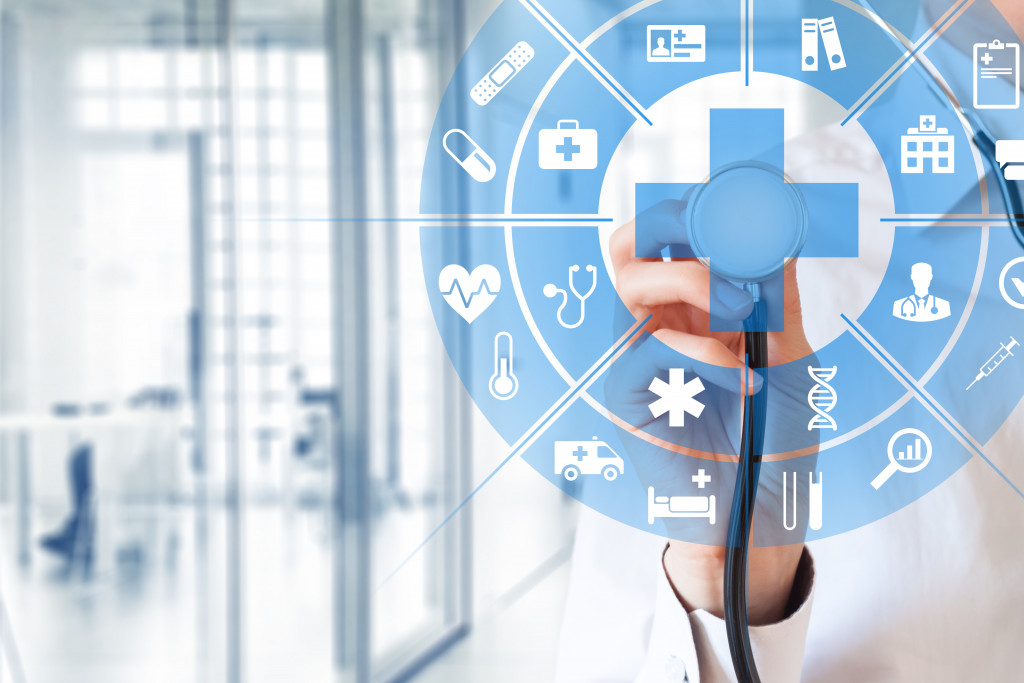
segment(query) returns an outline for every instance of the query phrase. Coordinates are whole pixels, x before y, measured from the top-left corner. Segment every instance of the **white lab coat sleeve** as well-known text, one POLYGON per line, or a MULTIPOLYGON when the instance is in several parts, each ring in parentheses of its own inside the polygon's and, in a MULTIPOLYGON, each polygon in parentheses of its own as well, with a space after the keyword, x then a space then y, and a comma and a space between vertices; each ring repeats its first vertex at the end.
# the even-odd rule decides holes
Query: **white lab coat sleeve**
MULTIPOLYGON (((703 610, 688 613, 679 601, 663 570, 658 581, 657 598, 646 661, 636 683, 732 683, 736 681, 729 650, 724 621, 703 610)), ((810 553, 805 549, 793 592, 798 605, 787 618, 780 622, 751 629, 751 643, 761 680, 765 683, 799 683, 813 598, 814 568, 810 553)))
POLYGON ((664 538, 635 529, 585 507, 580 510, 557 660, 556 683, 631 683, 644 664, 654 616, 658 576, 664 574, 660 561, 665 545, 664 538))

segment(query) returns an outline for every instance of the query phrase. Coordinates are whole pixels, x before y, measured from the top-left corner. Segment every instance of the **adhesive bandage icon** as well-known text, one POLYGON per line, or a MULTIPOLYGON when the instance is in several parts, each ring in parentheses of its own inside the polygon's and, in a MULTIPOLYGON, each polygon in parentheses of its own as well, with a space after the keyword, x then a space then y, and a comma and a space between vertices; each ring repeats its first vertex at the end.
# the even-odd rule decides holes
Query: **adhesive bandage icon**
POLYGON ((535 51, 528 42, 520 41, 471 89, 471 99, 480 106, 485 106, 535 57, 535 51))

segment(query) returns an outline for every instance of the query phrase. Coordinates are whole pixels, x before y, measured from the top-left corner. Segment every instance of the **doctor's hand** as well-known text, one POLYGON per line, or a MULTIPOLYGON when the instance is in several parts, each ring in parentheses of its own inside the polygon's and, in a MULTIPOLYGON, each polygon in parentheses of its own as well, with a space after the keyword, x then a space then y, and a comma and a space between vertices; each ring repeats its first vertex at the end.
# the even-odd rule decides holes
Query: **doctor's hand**
MULTIPOLYGON (((698 362, 723 368, 721 379, 704 371, 704 378, 731 391, 742 391, 739 379, 744 367, 744 342, 742 332, 711 332, 710 312, 742 322, 754 307, 749 293, 714 275, 697 259, 667 261, 636 257, 635 221, 618 229, 611 238, 610 247, 618 294, 635 318, 653 317, 645 330, 666 346, 698 362)), ((724 538, 719 546, 671 541, 664 557, 665 570, 679 598, 688 611, 703 609, 721 618, 724 612, 723 586, 725 559, 724 538)), ((803 544, 752 548, 749 557, 748 605, 751 625, 775 623, 788 616, 786 612, 803 549, 803 544)), ((779 365, 805 358, 813 353, 804 333, 794 262, 784 272, 785 331, 768 333, 768 365, 779 365)), ((681 222, 685 201, 665 201, 644 213, 647 244, 653 235, 657 248, 672 245, 685 247, 686 231, 681 222)), ((708 438, 735 442, 735 416, 721 416, 722 425, 702 419, 703 428, 721 432, 708 438)), ((622 399, 636 404, 638 415, 645 408, 651 394, 645 394, 647 384, 637 384, 638 395, 622 399)), ((776 501, 779 487, 763 481, 758 506, 776 501)), ((744 385, 758 391, 762 379, 754 374, 744 385)), ((718 452, 738 453, 738 443, 725 444, 718 452)), ((628 388, 616 388, 621 394, 630 393, 628 388)), ((649 375, 636 381, 650 382, 649 375)))
MULTIPOLYGON (((741 332, 711 333, 709 319, 712 308, 717 316, 741 322, 750 314, 753 304, 750 293, 714 275, 696 258, 666 262, 661 259, 636 258, 635 220, 615 231, 610 240, 610 251, 616 275, 616 291, 637 320, 653 315, 647 330, 676 350, 696 360, 737 370, 743 367, 743 336, 741 332)), ((785 324, 783 332, 769 332, 769 365, 779 365, 801 359, 813 353, 804 333, 801 306, 794 261, 786 268, 784 296, 785 324)), ((680 219, 687 204, 683 201, 668 200, 643 213, 648 247, 653 239, 655 248, 686 246, 687 232, 680 219)))

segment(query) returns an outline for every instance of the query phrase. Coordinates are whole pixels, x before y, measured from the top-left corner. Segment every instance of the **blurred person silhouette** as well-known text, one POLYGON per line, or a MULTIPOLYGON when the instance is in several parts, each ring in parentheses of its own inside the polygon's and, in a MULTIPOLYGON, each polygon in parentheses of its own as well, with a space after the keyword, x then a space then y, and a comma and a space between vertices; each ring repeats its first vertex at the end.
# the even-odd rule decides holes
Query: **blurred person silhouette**
POLYGON ((94 520, 93 443, 83 440, 70 451, 67 464, 68 485, 72 503, 72 509, 68 518, 58 530, 41 537, 40 546, 44 549, 69 561, 77 559, 89 565, 93 558, 94 520))
MULTIPOLYGON (((68 488, 71 505, 71 510, 67 518, 58 529, 41 537, 38 542, 43 549, 72 563, 80 562, 86 567, 91 566, 93 560, 96 530, 95 444, 90 440, 71 436, 74 443, 67 457, 68 488)), ((175 410, 181 404, 181 396, 177 389, 167 387, 147 387, 132 396, 126 401, 126 407, 129 411, 138 412, 150 410, 165 414, 175 410)), ((83 417, 101 417, 111 413, 113 407, 108 403, 78 404, 62 404, 54 405, 53 412, 59 418, 75 419, 83 417)), ((164 430, 154 432, 158 439, 174 438, 174 434, 164 430)), ((143 443, 129 449, 133 451, 152 448, 152 444, 143 443)), ((146 424, 146 430, 163 424, 158 421, 154 425, 146 424)), ((144 470, 155 463, 143 462, 141 466, 144 470)), ((146 454, 133 452, 128 455, 141 456, 146 454)))

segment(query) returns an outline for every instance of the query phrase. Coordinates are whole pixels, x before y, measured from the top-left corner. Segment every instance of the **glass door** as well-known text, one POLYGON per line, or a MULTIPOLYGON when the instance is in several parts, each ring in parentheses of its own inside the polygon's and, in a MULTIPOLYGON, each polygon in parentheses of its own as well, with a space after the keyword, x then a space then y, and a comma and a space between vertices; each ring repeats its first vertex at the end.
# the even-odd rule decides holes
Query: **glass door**
POLYGON ((418 190, 426 141, 443 88, 451 71, 461 10, 459 3, 353 3, 336 5, 335 101, 338 107, 336 217, 351 221, 335 225, 336 329, 341 402, 341 524, 344 531, 339 558, 346 574, 337 583, 338 612, 347 615, 339 631, 341 660, 362 681, 388 681, 411 676, 466 632, 470 610, 469 509, 440 525, 468 491, 470 425, 467 399, 441 347, 423 288, 418 225, 386 219, 419 215, 418 190))

